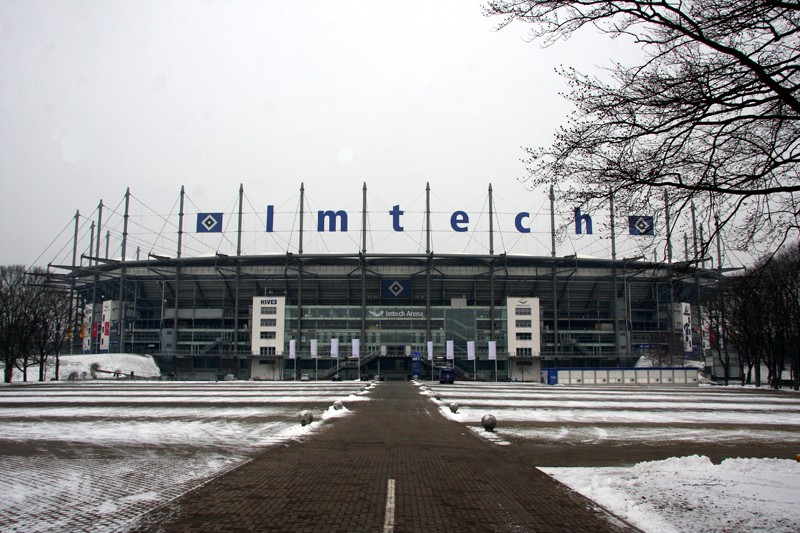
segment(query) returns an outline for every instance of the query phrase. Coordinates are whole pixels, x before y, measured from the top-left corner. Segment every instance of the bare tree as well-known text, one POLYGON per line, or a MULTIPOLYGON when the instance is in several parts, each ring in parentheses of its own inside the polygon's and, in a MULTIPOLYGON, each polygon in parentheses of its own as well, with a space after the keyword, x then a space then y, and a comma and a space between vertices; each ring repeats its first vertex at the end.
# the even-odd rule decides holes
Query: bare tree
POLYGON ((643 47, 646 59, 639 65, 610 64, 604 76, 589 76, 568 68, 561 71, 571 87, 565 96, 577 106, 568 124, 557 132, 552 146, 528 150, 529 183, 533 186, 554 185, 562 198, 590 205, 604 201, 613 193, 616 204, 633 212, 660 205, 666 189, 675 224, 693 201, 710 208, 699 211, 711 230, 703 247, 713 242, 717 229, 726 229, 727 240, 742 249, 773 250, 798 230, 800 179, 796 166, 800 160, 800 2, 773 0, 674 0, 646 1, 624 0, 490 0, 485 12, 503 17, 501 27, 518 20, 531 25, 533 38, 548 46, 589 25, 612 37, 628 36, 643 47))
POLYGON ((68 324, 70 302, 68 293, 52 281, 52 277, 44 269, 36 267, 28 271, 22 265, 0 267, 0 352, 3 358, 5 382, 11 382, 15 367, 23 372, 23 379, 27 381, 27 370, 30 365, 39 364, 39 379, 43 380, 46 365, 50 356, 59 354, 66 344, 70 333, 68 324))
MULTIPOLYGON (((800 249, 795 247, 769 257, 743 275, 729 279, 728 293, 733 297, 723 298, 727 309, 725 320, 728 339, 745 359, 748 366, 759 370, 762 363, 766 366, 768 374, 767 379, 772 388, 781 388, 788 361, 791 371, 793 389, 798 389, 798 369, 800 365, 800 249)), ((757 372, 756 383, 760 385, 760 376, 757 372)))
POLYGON ((36 304, 32 311, 35 317, 37 325, 33 339, 33 347, 35 351, 35 361, 39 367, 39 381, 46 381, 47 369, 52 357, 58 358, 61 352, 67 343, 71 334, 69 320, 70 315, 69 311, 70 301, 69 296, 63 288, 53 284, 50 276, 45 275, 37 277, 35 282, 40 289, 36 304))
POLYGON ((760 298, 758 291, 757 282, 754 276, 737 276, 727 281, 719 297, 728 303, 728 312, 726 316, 726 337, 723 341, 736 346, 742 366, 742 385, 754 383, 757 387, 761 387, 761 376, 762 352, 759 340, 765 316, 761 307, 764 303, 760 298))
POLYGON ((31 351, 32 341, 36 328, 35 318, 31 310, 36 293, 27 282, 27 274, 24 267, 19 265, 15 265, 7 267, 0 267, 0 352, 2 352, 4 367, 4 379, 6 383, 11 382, 14 368, 25 364, 31 351))
POLYGON ((730 378, 730 359, 726 334, 727 333, 725 325, 726 315, 726 307, 729 302, 727 292, 724 286, 711 292, 706 302, 707 312, 705 316, 707 320, 707 324, 709 339, 709 353, 717 358, 723 371, 724 384, 728 386, 730 378))

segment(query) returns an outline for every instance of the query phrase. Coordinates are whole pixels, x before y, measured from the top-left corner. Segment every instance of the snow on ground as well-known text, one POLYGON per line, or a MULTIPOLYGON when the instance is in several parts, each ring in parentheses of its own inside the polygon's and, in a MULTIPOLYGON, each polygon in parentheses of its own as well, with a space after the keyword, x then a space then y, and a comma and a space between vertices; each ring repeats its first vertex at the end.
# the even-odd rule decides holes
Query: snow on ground
POLYGON ((706 456, 693 456, 641 463, 631 467, 573 468, 540 468, 544 472, 645 531, 653 533, 738 531, 791 532, 800 530, 800 513, 797 508, 797 495, 800 491, 800 462, 784 459, 726 459, 716 466, 706 456))
MULTIPOLYGON (((0 488, 0 532, 122 531, 142 514, 231 469, 246 463, 252 454, 270 445, 291 445, 295 440, 311 438, 335 418, 351 414, 347 406, 370 398, 360 382, 209 382, 119 381, 98 379, 84 382, 27 383, 23 386, 0 386, 0 462, 3 466, 0 488), (297 416, 301 409, 311 409, 315 422, 301 427, 297 416), (332 407, 338 399, 344 403, 342 410, 332 407)), ((460 422, 479 435, 501 445, 514 446, 514 442, 603 445, 674 441, 703 443, 774 442, 795 443, 800 432, 800 394, 784 392, 698 387, 609 389, 459 382, 455 385, 425 387, 423 393, 439 404, 443 415, 460 422), (483 432, 479 419, 491 411, 499 423, 494 433, 483 432), (450 413, 450 403, 458 403, 457 413, 450 413)), ((800 531, 800 509, 792 499, 800 492, 800 463, 787 459, 729 459, 715 465, 706 457, 692 456, 620 466, 547 468, 541 470, 647 532, 696 531, 800 531)))
POLYGON ((0 463, 3 467, 0 489, 0 532, 124 531, 137 517, 209 480, 249 461, 252 454, 271 445, 288 445, 324 430, 329 421, 352 413, 346 405, 368 400, 370 391, 361 382, 162 382, 97 380, 84 382, 48 382, 0 387, 0 463), (301 410, 311 410, 315 420, 302 427, 298 415, 301 410))
MULTIPOLYGON (((633 387, 627 390, 580 387, 542 387, 534 385, 459 383, 455 386, 425 385, 420 391, 440 404, 440 413, 464 424, 475 433, 499 445, 509 446, 514 438, 543 443, 584 444, 652 443, 676 441, 701 443, 776 442, 797 443, 800 432, 800 395, 790 392, 691 387, 654 389, 633 387), (495 432, 485 432, 480 419, 486 414, 493 414, 499 422, 495 432), (451 412, 451 404, 457 404, 457 412, 451 412), (743 425, 764 428, 754 430, 743 425)), ((614 467, 543 467, 539 469, 648 533, 740 531, 800 532, 800 509, 796 501, 800 488, 800 462, 784 458, 753 459, 731 458, 714 465, 708 457, 695 455, 614 467)))
MULTIPOLYGON (((694 387, 659 388, 655 389, 632 387, 628 390, 556 387, 529 385, 521 387, 503 384, 462 383, 455 386, 436 387, 436 392, 445 395, 440 402, 442 415, 458 421, 478 426, 483 415, 490 412, 502 421, 497 432, 545 442, 566 441, 565 436, 578 425, 586 425, 590 428, 602 428, 608 438, 641 440, 649 436, 656 440, 669 437, 674 433, 689 438, 700 438, 706 432, 719 438, 725 433, 737 434, 738 426, 765 426, 757 435, 788 441, 800 426, 800 395, 766 390, 760 394, 735 388, 727 391, 694 387), (452 414, 448 407, 452 401, 459 405, 458 413, 452 414), (725 431, 717 430, 721 426, 730 426, 725 431)), ((747 434, 751 441, 756 434, 748 427, 747 434)), ((427 395, 436 394, 425 385, 427 395)))
MULTIPOLYGON (((59 360, 59 380, 68 380, 72 373, 75 379, 92 379, 92 365, 96 364, 99 369, 95 374, 97 379, 130 378, 132 372, 134 378, 156 378, 160 376, 160 370, 152 356, 137 354, 88 354, 86 355, 60 355, 59 360)), ((22 371, 14 369, 12 381, 17 382, 27 381, 31 383, 39 379, 39 364, 28 367, 26 381, 22 371)), ((47 364, 45 375, 45 382, 55 378, 55 359, 51 357, 47 364)))

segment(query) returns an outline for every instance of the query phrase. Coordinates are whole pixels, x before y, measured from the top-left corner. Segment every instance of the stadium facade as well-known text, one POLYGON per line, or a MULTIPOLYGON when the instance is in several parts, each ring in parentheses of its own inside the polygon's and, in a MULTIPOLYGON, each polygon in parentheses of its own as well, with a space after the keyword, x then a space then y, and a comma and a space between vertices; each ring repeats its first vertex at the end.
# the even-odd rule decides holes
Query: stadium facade
MULTIPOLYGON (((697 262, 649 262, 640 257, 602 259, 569 255, 533 256, 495 253, 491 245, 487 254, 439 254, 428 250, 417 254, 366 252, 366 228, 361 231, 363 245, 357 253, 303 254, 301 222, 299 246, 292 252, 254 255, 220 253, 199 257, 169 257, 150 254, 145 260, 117 260, 90 258, 87 265, 60 266, 79 304, 73 351, 150 353, 156 357, 163 371, 184 379, 296 379, 305 374, 311 379, 352 378, 378 375, 385 379, 432 378, 440 366, 454 367, 461 379, 540 381, 542 369, 557 367, 626 367, 645 354, 666 362, 671 355, 700 354, 700 294, 717 280, 718 271, 697 268, 697 262)), ((214 213, 197 213, 197 232, 214 230, 222 217, 214 213)), ((528 214, 520 212, 514 220, 518 230, 525 231, 521 224, 528 214)), ((455 214, 451 217, 453 232, 465 222, 455 214)), ((575 212, 576 229, 580 231, 585 215, 575 212)), ((397 228, 400 208, 389 212, 397 228)))

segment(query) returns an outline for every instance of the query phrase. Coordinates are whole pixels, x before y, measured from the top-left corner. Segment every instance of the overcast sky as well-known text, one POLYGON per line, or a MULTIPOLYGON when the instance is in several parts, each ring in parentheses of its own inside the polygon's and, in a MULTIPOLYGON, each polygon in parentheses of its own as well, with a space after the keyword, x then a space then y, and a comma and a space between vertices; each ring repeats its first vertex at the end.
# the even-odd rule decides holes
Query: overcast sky
MULTIPOLYGON (((482 16, 480 0, 344 1, 61 1, 0 0, 0 222, 3 231, 0 264, 69 263, 75 211, 80 210, 83 235, 102 198, 113 241, 120 231, 121 202, 127 186, 134 195, 128 254, 169 251, 172 237, 148 249, 144 226, 172 234, 180 187, 187 187, 186 231, 193 231, 197 211, 227 212, 226 235, 233 230, 239 183, 245 188, 246 210, 259 213, 247 226, 262 229, 265 205, 276 205, 276 224, 282 231, 291 229, 300 186, 304 182, 309 209, 345 209, 351 214, 351 233, 343 243, 322 243, 323 250, 347 252, 358 250, 362 184, 368 184, 368 208, 383 217, 368 224, 391 223, 387 211, 398 204, 406 211, 404 241, 420 247, 425 184, 430 182, 433 209, 447 217, 454 209, 471 212, 471 231, 475 228, 491 182, 503 232, 495 251, 549 254, 548 215, 539 214, 532 235, 514 232, 513 213, 547 208, 545 191, 528 192, 517 180, 525 175, 522 147, 548 144, 556 128, 565 122, 569 106, 558 94, 565 86, 553 69, 561 63, 586 71, 636 52, 633 45, 585 33, 548 50, 526 40, 530 29, 521 24, 496 32, 499 20, 482 16), (172 213, 169 225, 157 218, 172 213)), ((444 218, 435 241, 435 252, 482 252, 468 234, 455 236, 444 218)), ((287 237, 256 230, 245 240, 243 253, 273 253, 287 250, 287 237)), ((192 239, 184 255, 221 249, 219 240, 206 242, 192 239)), ((371 251, 392 252, 398 245, 378 235, 370 245, 371 251)), ((119 256, 119 242, 111 242, 111 256, 119 256)))

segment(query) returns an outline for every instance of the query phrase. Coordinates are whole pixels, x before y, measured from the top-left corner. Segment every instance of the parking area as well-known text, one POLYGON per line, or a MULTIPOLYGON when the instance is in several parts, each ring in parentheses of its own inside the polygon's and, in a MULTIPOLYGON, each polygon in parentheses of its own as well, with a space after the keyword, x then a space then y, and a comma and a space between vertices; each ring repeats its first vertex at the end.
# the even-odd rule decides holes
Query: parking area
POLYGON ((797 393, 708 388, 618 390, 537 386, 523 383, 410 383, 313 382, 119 383, 28 384, 0 387, 0 458, 4 467, 0 491, 11 496, 0 502, 0 531, 82 531, 366 531, 385 530, 389 495, 393 493, 392 531, 453 531, 455 519, 461 531, 562 531, 567 523, 572 531, 633 529, 541 472, 538 467, 618 466, 698 454, 718 462, 730 457, 794 457, 800 425, 800 400, 797 393), (492 434, 483 431, 479 421, 485 413, 495 414, 499 424, 492 434), (300 410, 312 411, 315 422, 304 427, 297 421, 300 410), (456 414, 448 407, 457 402, 456 414))

